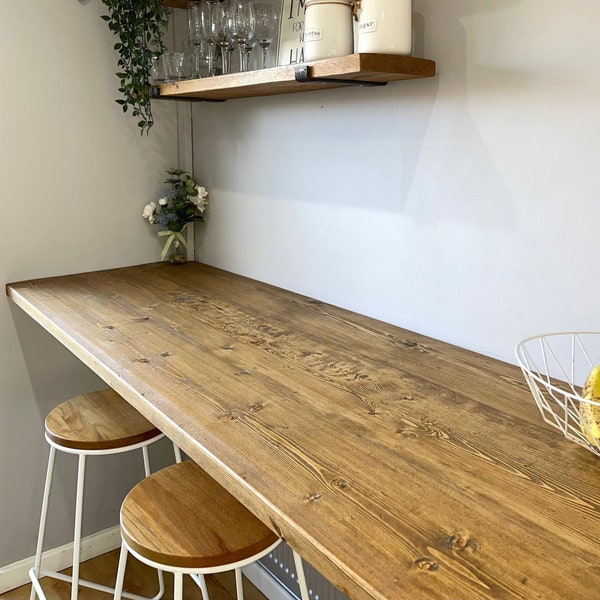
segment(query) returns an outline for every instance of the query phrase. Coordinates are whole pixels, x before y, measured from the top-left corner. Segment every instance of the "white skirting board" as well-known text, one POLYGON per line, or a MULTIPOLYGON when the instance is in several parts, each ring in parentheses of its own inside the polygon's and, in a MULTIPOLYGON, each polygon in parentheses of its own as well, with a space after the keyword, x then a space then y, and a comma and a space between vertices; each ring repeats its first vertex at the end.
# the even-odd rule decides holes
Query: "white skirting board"
MULTIPOLYGON (((119 526, 115 526, 83 538, 81 545, 81 560, 85 561, 120 547, 121 542, 119 526)), ((0 568, 0 594, 30 582, 28 572, 34 564, 34 557, 30 557, 0 568)), ((43 555, 43 567, 49 570, 59 571, 72 565, 73 542, 45 551, 43 555)))
MULTIPOLYGON (((294 596, 284 587, 263 567, 255 563, 244 568, 244 575, 270 600, 295 600, 294 596)), ((120 547, 121 541, 119 527, 116 526, 91 535, 82 539, 81 554, 82 562, 120 547)), ((30 583, 28 572, 33 567, 34 557, 30 557, 0 568, 0 594, 24 585, 30 583)), ((70 567, 72 563, 73 542, 57 548, 45 551, 43 555, 43 564, 45 569, 57 571, 70 567)))

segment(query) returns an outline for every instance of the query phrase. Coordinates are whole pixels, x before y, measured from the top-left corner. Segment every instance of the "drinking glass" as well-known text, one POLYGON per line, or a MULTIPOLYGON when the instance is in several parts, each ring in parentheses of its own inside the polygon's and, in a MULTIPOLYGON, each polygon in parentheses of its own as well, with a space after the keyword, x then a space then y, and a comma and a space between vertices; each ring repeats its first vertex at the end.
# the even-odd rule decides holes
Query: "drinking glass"
POLYGON ((184 59, 184 54, 181 52, 166 52, 164 55, 166 74, 166 78, 167 82, 176 82, 181 80, 182 78, 184 59))
POLYGON ((238 45, 240 57, 240 71, 244 72, 248 70, 249 54, 256 43, 255 36, 256 13, 253 0, 234 0, 233 6, 236 22, 236 40, 238 45))
POLYGON ((258 43, 262 49, 262 68, 266 68, 267 60, 267 51, 273 40, 276 34, 279 15, 278 10, 274 5, 263 3, 255 3, 256 19, 255 35, 258 43))
POLYGON ((208 62, 208 73, 214 75, 215 49, 215 41, 212 24, 213 13, 213 7, 219 0, 188 0, 188 20, 189 36, 195 48, 195 56, 194 61, 196 65, 200 65, 200 70, 198 76, 202 77, 206 72, 206 65, 208 62))
POLYGON ((231 71, 231 55, 237 44, 237 22, 233 3, 227 1, 225 2, 213 5, 212 16, 212 30, 216 44, 221 48, 222 64, 222 70, 223 74, 229 74, 231 71))
POLYGON ((203 17, 204 17, 203 10, 206 5, 206 0, 188 0, 187 10, 189 37, 193 45, 197 47, 204 41, 205 37, 204 38, 203 17))
POLYGON ((166 81, 166 72, 164 60, 164 54, 159 56, 151 56, 150 79, 150 83, 153 85, 157 85, 166 81))

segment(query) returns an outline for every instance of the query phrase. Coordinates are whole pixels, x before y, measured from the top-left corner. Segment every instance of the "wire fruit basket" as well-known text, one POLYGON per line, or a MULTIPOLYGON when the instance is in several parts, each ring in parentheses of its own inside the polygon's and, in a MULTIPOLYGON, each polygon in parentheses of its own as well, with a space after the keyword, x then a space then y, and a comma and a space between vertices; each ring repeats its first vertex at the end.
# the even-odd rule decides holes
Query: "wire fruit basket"
POLYGON ((600 332, 565 332, 545 334, 528 338, 518 343, 515 349, 517 360, 545 422, 561 431, 566 438, 584 447, 600 457, 600 418, 596 427, 583 417, 584 413, 590 414, 590 410, 600 413, 600 403, 582 397, 581 393, 582 387, 591 371, 595 366, 600 364, 600 332))

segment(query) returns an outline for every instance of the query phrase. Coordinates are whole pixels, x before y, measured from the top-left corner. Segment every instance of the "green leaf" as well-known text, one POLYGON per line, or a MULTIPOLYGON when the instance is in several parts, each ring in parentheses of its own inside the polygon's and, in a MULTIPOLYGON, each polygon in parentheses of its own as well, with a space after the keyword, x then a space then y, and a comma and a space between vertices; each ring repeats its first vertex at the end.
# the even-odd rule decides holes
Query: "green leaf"
POLYGON ((160 56, 166 49, 163 38, 168 26, 168 17, 173 12, 162 5, 162 0, 100 0, 110 13, 101 17, 108 25, 109 30, 120 40, 112 46, 119 56, 117 63, 118 69, 116 75, 119 81, 118 89, 122 97, 116 101, 121 106, 124 113, 131 109, 131 115, 142 118, 137 122, 142 132, 148 132, 153 125, 150 88, 148 83, 150 74, 150 56, 160 56))

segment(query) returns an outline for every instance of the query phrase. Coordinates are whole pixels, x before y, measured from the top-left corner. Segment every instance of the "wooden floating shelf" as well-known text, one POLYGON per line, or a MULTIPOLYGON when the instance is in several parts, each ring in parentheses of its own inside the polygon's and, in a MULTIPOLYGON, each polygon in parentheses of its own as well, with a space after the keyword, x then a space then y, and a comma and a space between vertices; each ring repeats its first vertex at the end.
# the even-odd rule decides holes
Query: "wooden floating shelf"
POLYGON ((345 56, 296 65, 283 66, 247 72, 162 84, 153 89, 154 97, 158 99, 221 101, 225 100, 310 91, 353 85, 383 85, 387 82, 410 79, 434 77, 436 70, 435 62, 427 59, 394 55, 374 54, 353 54, 345 56), (298 81, 299 73, 304 75, 304 81, 298 81))

